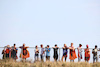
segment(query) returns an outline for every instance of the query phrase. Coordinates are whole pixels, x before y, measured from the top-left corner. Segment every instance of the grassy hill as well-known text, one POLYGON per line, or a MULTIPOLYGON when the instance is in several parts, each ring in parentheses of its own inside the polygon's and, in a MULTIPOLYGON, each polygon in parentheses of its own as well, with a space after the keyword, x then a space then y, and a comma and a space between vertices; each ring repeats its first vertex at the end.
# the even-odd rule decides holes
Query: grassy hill
POLYGON ((29 61, 23 62, 20 61, 18 62, 11 60, 0 60, 0 67, 100 67, 100 62, 96 63, 92 64, 94 63, 79 62, 81 63, 76 62, 78 63, 75 62, 73 63, 67 62, 40 62, 30 63, 29 61))

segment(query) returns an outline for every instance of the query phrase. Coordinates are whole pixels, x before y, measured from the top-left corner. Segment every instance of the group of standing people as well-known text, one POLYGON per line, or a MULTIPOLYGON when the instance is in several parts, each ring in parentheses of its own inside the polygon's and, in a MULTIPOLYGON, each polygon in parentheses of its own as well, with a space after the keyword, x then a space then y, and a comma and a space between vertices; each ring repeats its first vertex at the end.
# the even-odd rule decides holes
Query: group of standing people
POLYGON ((16 48, 16 44, 14 44, 11 48, 9 45, 5 46, 3 52, 2 50, 3 58, 2 56, 3 59, 12 58, 16 60, 17 58, 18 60, 17 53, 18 49, 16 48))
MULTIPOLYGON (((17 52, 18 52, 18 48, 17 49, 16 44, 14 44, 11 48, 9 45, 5 46, 2 52, 3 56, 2 59, 10 59, 11 58, 15 60, 18 59, 17 52)), ((24 43, 23 46, 18 47, 20 48, 21 48, 20 58, 22 58, 26 60, 26 58, 30 57, 29 52, 27 49, 29 47, 24 46, 26 45, 24 43)))
MULTIPOLYGON (((75 62, 74 61, 77 57, 78 56, 78 61, 80 62, 83 57, 82 56, 82 52, 83 52, 82 48, 82 44, 79 44, 79 47, 77 48, 78 52, 78 54, 77 56, 75 50, 76 49, 73 45, 73 44, 72 42, 70 47, 66 47, 68 46, 66 45, 65 43, 63 48, 62 46, 63 51, 62 62, 65 57, 65 62, 68 56, 68 48, 69 50, 69 58, 71 62, 75 62)), ((18 59, 17 54, 18 49, 16 48, 16 44, 14 44, 11 48, 8 44, 6 47, 7 48, 2 51, 3 57, 3 59, 8 58, 13 58, 14 60, 18 59)), ((40 55, 41 61, 44 61, 45 54, 46 52, 46 61, 50 61, 50 51, 51 49, 48 44, 44 49, 43 44, 41 44, 40 47, 41 47, 41 51, 40 55)), ((21 48, 20 58, 22 58, 26 60, 26 58, 30 57, 30 54, 28 50, 26 49, 30 47, 25 46, 25 44, 23 44, 23 45, 18 48, 21 48)), ((93 58, 93 63, 94 63, 96 59, 96 63, 98 61, 98 57, 97 52, 100 51, 100 49, 97 49, 97 45, 94 46, 96 47, 92 50, 93 58)), ((90 52, 89 47, 90 46, 86 45, 86 49, 84 49, 85 54, 85 58, 84 58, 86 62, 87 60, 87 63, 90 59, 90 52)), ((57 45, 56 43, 54 47, 52 47, 54 51, 54 53, 53 57, 56 62, 58 59, 58 55, 59 57, 58 53, 58 49, 60 49, 57 45)), ((39 59, 39 51, 38 46, 35 46, 35 51, 34 49, 35 54, 34 58, 35 56, 35 61, 38 61, 39 59)))

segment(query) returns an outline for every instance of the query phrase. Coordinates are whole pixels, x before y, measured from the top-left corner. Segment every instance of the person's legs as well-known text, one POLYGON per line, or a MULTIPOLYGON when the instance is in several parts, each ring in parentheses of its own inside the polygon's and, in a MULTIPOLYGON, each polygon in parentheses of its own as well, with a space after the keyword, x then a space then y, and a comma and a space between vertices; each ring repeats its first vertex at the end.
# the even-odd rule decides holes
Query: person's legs
POLYGON ((56 62, 58 59, 58 54, 56 57, 56 62))
POLYGON ((50 61, 50 56, 48 56, 48 60, 50 61))
POLYGON ((74 60, 70 60, 70 62, 74 62, 74 60))
POLYGON ((6 58, 9 58, 9 54, 6 54, 6 58))
POLYGON ((26 57, 25 60, 26 62, 26 57))
POLYGON ((62 56, 62 62, 64 57, 65 56, 62 56))
POLYGON ((65 63, 67 58, 68 57, 65 57, 65 63))
POLYGON ((93 64, 95 62, 95 58, 93 56, 93 64))
POLYGON ((56 57, 54 57, 54 61, 56 61, 56 57))
POLYGON ((48 58, 46 55, 46 60, 47 62, 48 58))
POLYGON ((58 58, 56 56, 55 60, 57 61, 58 58))
POLYGON ((58 57, 57 55, 55 56, 54 57, 55 61, 57 61, 58 57))
POLYGON ((35 62, 37 59, 37 55, 35 53, 35 62))
POLYGON ((96 57, 96 62, 98 62, 98 57, 96 57))
POLYGON ((54 54, 53 59, 54 57, 54 61, 56 61, 56 56, 54 54))
POLYGON ((79 56, 78 58, 78 62, 80 62, 81 58, 79 56))
POLYGON ((37 55, 37 62, 39 60, 38 53, 37 55))
POLYGON ((86 57, 86 60, 88 63, 89 59, 88 61, 89 57, 86 57))
POLYGON ((86 57, 86 62, 88 62, 88 57, 86 57))
POLYGON ((43 63, 43 55, 41 55, 41 60, 43 63))

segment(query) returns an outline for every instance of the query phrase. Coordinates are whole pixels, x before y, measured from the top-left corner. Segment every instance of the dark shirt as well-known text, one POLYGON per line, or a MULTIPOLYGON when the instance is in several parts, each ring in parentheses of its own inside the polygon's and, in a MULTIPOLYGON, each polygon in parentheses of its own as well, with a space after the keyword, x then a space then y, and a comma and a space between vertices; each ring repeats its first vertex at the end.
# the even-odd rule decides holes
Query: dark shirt
POLYGON ((54 50, 54 56, 57 55, 58 55, 58 48, 53 48, 54 50))

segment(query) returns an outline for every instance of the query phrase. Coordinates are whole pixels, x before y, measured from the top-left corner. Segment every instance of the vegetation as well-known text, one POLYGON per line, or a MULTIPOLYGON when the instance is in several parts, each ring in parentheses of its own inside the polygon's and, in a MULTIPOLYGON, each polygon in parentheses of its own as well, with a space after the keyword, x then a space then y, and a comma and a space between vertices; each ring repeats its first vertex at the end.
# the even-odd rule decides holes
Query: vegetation
POLYGON ((81 63, 76 62, 78 63, 75 62, 73 63, 67 62, 38 62, 32 63, 28 61, 24 62, 20 61, 21 62, 17 62, 12 60, 0 60, 0 67, 100 67, 100 62, 96 63, 92 64, 94 63, 79 62, 81 63))

